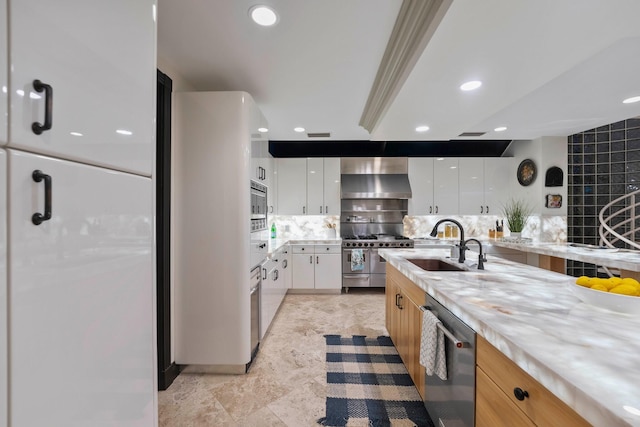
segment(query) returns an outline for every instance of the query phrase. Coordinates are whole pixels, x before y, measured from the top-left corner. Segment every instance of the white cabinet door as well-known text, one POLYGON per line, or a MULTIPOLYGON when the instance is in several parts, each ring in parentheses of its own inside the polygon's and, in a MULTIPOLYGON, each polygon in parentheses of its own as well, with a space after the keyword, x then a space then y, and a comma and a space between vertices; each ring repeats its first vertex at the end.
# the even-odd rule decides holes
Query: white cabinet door
MULTIPOLYGON (((0 145, 5 145, 7 141, 8 118, 7 114, 8 110, 8 77, 7 79, 8 62, 7 51, 8 53, 7 34, 8 23, 7 20, 7 4, 6 0, 0 0, 0 145)), ((0 420, 0 426, 2 426, 2 420, 0 420)))
POLYGON ((154 426, 155 367, 153 264, 153 188, 151 179, 37 155, 8 150, 10 175, 9 188, 10 271, 9 275, 10 337, 10 426, 86 426, 91 425, 154 426), (34 183, 33 173, 37 169, 51 177, 51 219, 36 225, 32 222, 33 215, 44 211, 46 179, 34 183))
POLYGON ((0 148, 0 427, 6 427, 8 419, 8 397, 7 393, 8 389, 8 368, 7 364, 8 348, 7 325, 8 314, 7 287, 7 235, 6 231, 7 209, 7 199, 6 195, 7 181, 7 166, 6 151, 0 148))
POLYGON ((485 177, 484 181, 485 189, 485 213, 501 216, 504 204, 508 201, 511 196, 510 187, 514 170, 513 167, 513 158, 485 158, 485 177))
POLYGON ((294 253, 292 256, 292 288, 297 289, 314 289, 315 285, 314 270, 314 253, 302 254, 298 254, 294 253))
POLYGON ((459 158, 459 214, 464 215, 478 215, 486 213, 484 182, 484 158, 459 158))
POLYGON ((316 254, 314 256, 316 264, 315 267, 315 289, 341 289, 342 285, 341 266, 341 254, 316 254))
POLYGON ((260 338, 263 339, 271 323, 273 316, 272 316, 274 301, 274 291, 273 272, 275 264, 272 260, 267 260, 261 267, 261 272, 262 276, 260 296, 260 338))
POLYGON ((324 163, 322 158, 309 158, 307 161, 307 208, 306 213, 312 215, 320 215, 324 213, 324 178, 323 180, 324 163))
POLYGON ((408 202, 408 215, 423 215, 434 214, 433 197, 433 183, 434 179, 433 162, 433 158, 408 158, 408 174, 412 192, 412 197, 408 202))
POLYGON ((10 0, 9 17, 10 22, 11 116, 11 147, 138 173, 150 176, 154 162, 155 126, 151 111, 155 111, 156 65, 156 0, 113 0, 105 2, 89 2, 81 0, 67 0, 62 8, 60 2, 44 2, 36 0, 10 0), (33 122, 45 124, 46 91, 37 92, 33 86, 36 79, 52 88, 51 128, 38 135, 32 129, 33 122))
POLYGON ((306 159, 294 158, 277 158, 278 178, 278 214, 283 215, 303 215, 307 213, 306 204, 306 198, 307 186, 306 182, 307 170, 306 159))
POLYGON ((458 214, 459 209, 458 182, 458 158, 436 158, 434 162, 434 214, 458 214))
POLYGON ((324 158, 324 214, 333 215, 340 215, 341 210, 340 201, 340 158, 324 158))
POLYGON ((277 205, 277 164, 275 159, 269 155, 268 156, 265 167, 266 171, 266 181, 268 189, 267 193, 268 215, 274 215, 278 212, 277 205))

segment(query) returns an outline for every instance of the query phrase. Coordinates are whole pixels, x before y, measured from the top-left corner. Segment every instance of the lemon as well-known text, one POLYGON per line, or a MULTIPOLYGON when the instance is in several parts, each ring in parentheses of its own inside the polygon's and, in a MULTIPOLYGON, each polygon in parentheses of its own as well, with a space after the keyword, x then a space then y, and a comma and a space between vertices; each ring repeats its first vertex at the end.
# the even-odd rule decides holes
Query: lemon
POLYGON ((614 282, 613 282, 609 279, 607 279, 601 278, 598 283, 602 284, 604 286, 610 291, 610 290, 618 285, 614 282))
POLYGON ((575 283, 581 286, 589 287, 590 286, 589 277, 585 276, 579 276, 581 277, 577 278, 575 283))
POLYGON ((627 284, 621 284, 609 290, 612 293, 625 295, 632 296, 637 296, 640 294, 639 293, 635 286, 627 284))
POLYGON ((607 280, 611 283, 617 286, 618 285, 622 283, 622 279, 619 277, 611 277, 607 280))
POLYGON ((601 284, 597 283, 597 284, 592 285, 590 289, 606 292, 608 292, 608 288, 605 286, 601 284))
POLYGON ((620 284, 626 285, 630 285, 635 287, 639 292, 640 290, 640 284, 636 279, 632 278, 623 278, 620 284))

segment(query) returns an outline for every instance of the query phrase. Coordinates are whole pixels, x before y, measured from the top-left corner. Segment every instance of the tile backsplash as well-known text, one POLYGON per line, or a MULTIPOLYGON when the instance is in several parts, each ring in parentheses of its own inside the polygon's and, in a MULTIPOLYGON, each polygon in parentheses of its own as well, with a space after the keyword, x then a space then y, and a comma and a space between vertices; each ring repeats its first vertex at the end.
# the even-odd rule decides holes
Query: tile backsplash
MULTIPOLYGON (((571 242, 599 245, 598 229, 599 225, 598 214, 605 205, 618 197, 637 190, 640 185, 640 118, 633 118, 579 133, 568 137, 568 194, 569 198, 568 211, 568 237, 571 242)), ((595 265, 574 261, 567 261, 567 274, 575 276, 585 275, 594 276, 598 273, 595 265)), ((633 240, 638 241, 638 232, 633 240)), ((621 216, 620 221, 629 218, 621 216)))

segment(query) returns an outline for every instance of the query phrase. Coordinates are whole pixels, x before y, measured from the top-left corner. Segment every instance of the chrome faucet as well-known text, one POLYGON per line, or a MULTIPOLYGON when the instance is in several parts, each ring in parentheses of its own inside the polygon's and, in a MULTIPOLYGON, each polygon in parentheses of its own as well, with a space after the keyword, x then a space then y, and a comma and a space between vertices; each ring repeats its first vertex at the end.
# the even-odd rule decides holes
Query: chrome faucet
POLYGON ((481 242, 477 239, 473 238, 469 238, 464 242, 465 250, 469 249, 466 245, 469 241, 473 241, 477 243, 479 245, 479 249, 478 268, 480 270, 484 270, 484 263, 486 260, 486 255, 483 254, 483 248, 481 242))
POLYGON ((459 258, 458 263, 464 263, 465 259, 465 252, 467 248, 465 245, 464 232, 463 226, 457 221, 452 219, 444 218, 446 219, 439 220, 435 225, 433 229, 430 234, 431 237, 437 237, 437 230, 439 225, 444 222, 451 222, 457 225, 460 231, 460 243, 458 244, 459 250, 459 258))

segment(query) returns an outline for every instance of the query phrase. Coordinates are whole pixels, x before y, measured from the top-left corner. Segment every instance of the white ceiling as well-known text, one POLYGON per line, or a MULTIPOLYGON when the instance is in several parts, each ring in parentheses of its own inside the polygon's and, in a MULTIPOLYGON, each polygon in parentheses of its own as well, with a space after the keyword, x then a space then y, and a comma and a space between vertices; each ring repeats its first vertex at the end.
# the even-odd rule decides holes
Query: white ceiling
POLYGON ((310 132, 331 132, 331 140, 454 140, 462 132, 488 132, 481 139, 530 139, 542 136, 563 136, 640 115, 640 103, 622 105, 623 98, 640 95, 640 0, 455 0, 400 90, 371 135, 358 124, 402 1, 390 0, 158 0, 158 55, 198 90, 242 90, 251 93, 269 122, 269 140, 305 140, 307 135, 292 131, 298 125, 310 132), (254 4, 268 4, 278 11, 280 21, 272 28, 259 27, 250 21, 247 10, 254 4), (478 91, 463 93, 457 87, 471 78, 484 81, 478 91), (427 133, 415 133, 415 127, 423 124, 431 127, 427 133), (499 133, 492 131, 496 126, 507 126, 509 130, 499 133))

